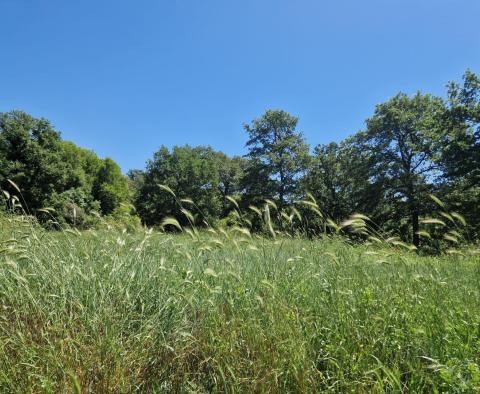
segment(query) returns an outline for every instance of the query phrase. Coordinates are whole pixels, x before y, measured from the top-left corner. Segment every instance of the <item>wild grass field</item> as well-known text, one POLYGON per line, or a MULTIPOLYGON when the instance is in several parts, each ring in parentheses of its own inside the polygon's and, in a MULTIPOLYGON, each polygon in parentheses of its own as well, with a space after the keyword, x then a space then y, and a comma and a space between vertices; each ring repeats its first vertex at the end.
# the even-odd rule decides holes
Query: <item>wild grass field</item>
POLYGON ((237 229, 186 234, 170 234, 147 231, 131 233, 114 230, 48 232, 20 217, 7 217, 1 220, 0 243, 0 392, 11 393, 41 392, 46 393, 81 392, 112 393, 141 392, 347 392, 370 393, 395 392, 480 392, 480 259, 479 254, 423 257, 396 247, 351 245, 338 237, 309 239, 282 237, 268 239, 250 235, 237 229))

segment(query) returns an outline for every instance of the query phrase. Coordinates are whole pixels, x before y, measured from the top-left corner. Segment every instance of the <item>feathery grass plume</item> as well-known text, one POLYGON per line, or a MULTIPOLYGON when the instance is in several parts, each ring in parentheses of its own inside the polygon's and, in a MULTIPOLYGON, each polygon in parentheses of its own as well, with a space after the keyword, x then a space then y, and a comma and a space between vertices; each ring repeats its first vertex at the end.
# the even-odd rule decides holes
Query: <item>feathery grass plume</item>
POLYGON ((340 227, 343 228, 351 227, 353 228, 365 225, 365 224, 362 219, 354 218, 352 217, 340 223, 340 227))
POLYGON ((251 220, 248 220, 250 219, 244 217, 243 220, 243 224, 249 226, 247 227, 252 228, 252 224, 251 220))
POLYGON ((451 242, 456 243, 460 242, 459 241, 458 238, 451 234, 451 233, 447 233, 443 235, 443 239, 444 239, 451 242))
POLYGON ((314 202, 306 200, 299 200, 294 203, 304 205, 310 207, 318 208, 318 206, 316 202, 314 202))
POLYGON ((461 237, 462 239, 462 236, 458 231, 454 230, 449 230, 448 233, 449 234, 460 239, 461 237))
POLYGON ((467 223, 464 217, 460 214, 456 212, 451 212, 451 216, 457 220, 461 225, 465 227, 467 224, 467 223))
POLYGON ((307 192, 306 195, 318 208, 318 205, 314 196, 309 192, 307 192))
POLYGON ((260 209, 252 205, 248 205, 250 206, 248 208, 254 212, 261 218, 263 217, 263 215, 260 209))
POLYGON ((420 237, 429 238, 427 239, 432 239, 432 237, 430 233, 424 230, 421 230, 416 232, 420 237))
POLYGON ((226 199, 232 203, 239 211, 240 209, 240 208, 237 201, 231 196, 226 196, 226 199))
POLYGON ((195 221, 195 219, 193 215, 190 211, 184 208, 182 208, 181 207, 180 212, 184 214, 187 219, 190 223, 193 228, 195 221))
POLYGON ((269 205, 277 211, 278 211, 278 207, 272 200, 266 199, 265 199, 266 204, 269 205))
POLYGON ((293 214, 290 215, 286 214, 283 210, 281 213, 281 217, 282 217, 287 220, 288 223, 291 224, 293 220, 293 214))
POLYGON ((192 231, 192 228, 187 228, 183 229, 183 232, 187 234, 193 239, 197 239, 197 237, 194 231, 192 231))
POLYGON ((445 203, 440 200, 440 199, 432 194, 429 194, 429 198, 433 200, 437 205, 444 209, 446 208, 445 203))
POLYGON ((363 214, 359 213, 355 213, 351 215, 352 220, 353 219, 358 219, 364 221, 370 221, 371 219, 367 216, 363 214))
POLYGON ((78 229, 74 228, 73 229, 71 228, 67 228, 63 230, 64 233, 71 234, 77 236, 81 236, 82 234, 78 229))
POLYGON ((45 208, 41 208, 36 211, 40 212, 49 213, 54 213, 55 211, 55 209, 51 207, 43 207, 45 208))
POLYGON ((446 252, 447 254, 452 255, 458 255, 460 256, 465 257, 465 254, 462 252, 456 249, 447 249, 446 252))
POLYGON ((15 195, 11 196, 7 191, 7 194, 4 193, 5 196, 9 195, 10 197, 10 202, 12 211, 14 211, 18 208, 24 215, 31 215, 31 213, 21 192, 21 190, 17 184, 10 179, 6 179, 6 180, 17 192, 22 199, 23 201, 23 205, 20 201, 19 197, 15 195))
POLYGON ((270 204, 266 203, 264 209, 264 221, 270 233, 275 240, 276 237, 276 233, 273 228, 270 212, 269 205, 270 204))
POLYGON ((440 211, 442 212, 439 212, 440 215, 445 218, 452 223, 455 224, 455 220, 454 220, 453 216, 446 212, 440 211))
POLYGON ((212 238, 211 243, 218 247, 223 247, 224 245, 224 243, 218 239, 213 239, 212 238))
POLYGON ((174 192, 169 186, 161 184, 157 184, 158 187, 163 190, 170 194, 175 198, 177 198, 176 194, 174 192))
MULTIPOLYGON (((209 245, 203 245, 199 247, 199 251, 201 252, 202 251, 206 251, 210 252, 214 249, 209 245)), ((201 253, 199 253, 199 258, 201 255, 201 253)))
POLYGON ((189 198, 184 198, 180 199, 180 201, 185 203, 193 205, 195 204, 193 200, 189 198))
POLYGON ((327 226, 335 230, 335 233, 339 233, 341 230, 343 228, 336 223, 330 218, 329 217, 326 221, 326 226, 327 226))
POLYGON ((384 241, 387 243, 392 243, 400 240, 399 237, 395 236, 393 236, 388 238, 384 241))
POLYGON ((399 246, 408 250, 410 250, 412 251, 417 249, 417 247, 413 245, 408 244, 404 242, 396 240, 392 241, 391 244, 395 246, 399 246))
POLYGON ((206 276, 218 277, 218 275, 214 270, 210 268, 206 268, 203 272, 206 276))
POLYGON ((170 225, 176 228, 180 231, 183 231, 183 229, 179 222, 175 218, 171 217, 167 217, 163 219, 160 225, 161 228, 165 228, 165 227, 170 225))
POLYGON ((299 222, 302 222, 302 217, 299 211, 293 206, 292 205, 291 210, 292 214, 297 218, 299 222))
POLYGON ((421 220, 420 223, 425 224, 429 224, 438 225, 443 227, 446 226, 446 223, 443 221, 439 219, 433 218, 428 218, 421 220))
POLYGON ((237 226, 235 226, 229 231, 232 233, 233 233, 237 232, 245 235, 250 238, 252 237, 251 232, 246 228, 241 227, 237 226))
POLYGON ((226 230, 223 228, 218 228, 218 230, 226 239, 230 239, 230 237, 226 230))
POLYGON ((7 179, 7 182, 20 194, 21 194, 21 190, 20 189, 16 183, 9 179, 7 179))
POLYGON ((302 200, 295 202, 298 204, 304 205, 308 208, 314 212, 321 218, 325 217, 324 216, 320 210, 318 205, 317 203, 311 194, 308 194, 306 195, 311 197, 311 201, 307 200, 302 200))

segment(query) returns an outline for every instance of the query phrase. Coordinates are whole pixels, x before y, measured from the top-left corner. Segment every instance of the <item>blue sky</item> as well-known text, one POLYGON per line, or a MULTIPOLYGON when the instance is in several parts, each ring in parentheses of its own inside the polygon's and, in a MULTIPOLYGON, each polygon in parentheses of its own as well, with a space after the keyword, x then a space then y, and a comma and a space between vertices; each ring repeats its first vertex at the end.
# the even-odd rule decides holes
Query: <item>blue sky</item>
POLYGON ((376 105, 400 91, 412 93, 418 90, 443 95, 447 81, 460 78, 466 67, 480 73, 480 0, 205 0, 77 1, 55 0, 0 0, 0 111, 19 109, 50 119, 65 138, 118 161, 124 170, 142 167, 160 145, 206 144, 230 154, 243 154, 246 137, 241 125, 260 115, 268 108, 280 108, 300 117, 299 127, 311 145, 339 140, 361 129, 376 105))

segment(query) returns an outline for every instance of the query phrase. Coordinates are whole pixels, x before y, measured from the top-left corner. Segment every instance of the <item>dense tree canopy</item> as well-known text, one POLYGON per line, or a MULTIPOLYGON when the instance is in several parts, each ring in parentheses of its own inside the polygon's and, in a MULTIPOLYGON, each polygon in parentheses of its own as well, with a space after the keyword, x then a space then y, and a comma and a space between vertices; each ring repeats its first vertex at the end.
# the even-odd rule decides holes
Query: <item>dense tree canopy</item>
POLYGON ((384 192, 389 199, 404 202, 403 210, 409 212, 412 229, 411 237, 414 245, 418 246, 419 217, 422 212, 422 201, 427 193, 432 192, 431 182, 437 168, 435 161, 436 153, 434 149, 434 136, 438 123, 438 117, 442 115, 443 104, 440 99, 418 93, 412 97, 402 94, 398 94, 387 102, 377 106, 373 117, 367 120, 367 130, 358 135, 358 140, 362 148, 374 159, 370 169, 370 176, 377 182, 381 182, 384 187, 384 192))
POLYGON ((446 130, 440 141, 440 148, 442 152, 442 163, 445 169, 445 175, 452 179, 465 181, 467 187, 477 187, 480 183, 480 78, 468 70, 464 75, 462 86, 452 81, 448 87, 448 105, 443 123, 446 130))
POLYGON ((308 147, 301 133, 295 130, 299 119, 282 110, 268 110, 260 118, 256 119, 249 125, 245 123, 244 127, 248 134, 249 138, 246 145, 249 149, 247 157, 254 162, 250 169, 256 174, 268 175, 269 180, 267 191, 270 198, 278 200, 281 207, 286 203, 297 189, 299 176, 307 168, 308 158, 308 147))
POLYGON ((27 213, 35 214, 46 208, 54 208, 53 218, 61 222, 83 223, 85 216, 94 212, 111 214, 124 202, 130 201, 126 178, 122 174, 117 164, 109 158, 103 160, 97 157, 94 152, 81 148, 70 142, 62 140, 60 135, 47 120, 35 118, 21 111, 13 111, 0 114, 0 188, 12 195, 18 194, 16 187, 21 191, 20 202, 27 213))
MULTIPOLYGON (((468 69, 462 81, 448 83, 445 99, 421 93, 410 95, 400 93, 376 107, 365 128, 343 141, 316 146, 311 153, 302 135, 297 129, 298 118, 280 110, 269 110, 245 126, 247 155, 230 157, 207 146, 161 147, 147 163, 145 170, 131 170, 126 177, 112 158, 101 159, 93 152, 61 139, 60 133, 45 119, 37 119, 21 111, 14 111, 0 114, 0 187, 6 196, 18 194, 17 187, 22 191, 19 200, 27 213, 35 214, 44 220, 42 208, 52 207, 59 222, 85 226, 94 214, 115 217, 121 212, 131 214, 129 203, 133 203, 142 222, 147 225, 157 225, 170 216, 177 218, 182 225, 216 224, 220 219, 233 224, 239 214, 238 209, 243 210, 242 219, 253 224, 263 213, 255 208, 270 205, 269 220, 287 220, 290 226, 329 220, 339 223, 356 213, 367 214, 384 233, 393 233, 420 247, 421 221, 436 207, 429 195, 436 194, 458 213, 464 214, 472 226, 472 236, 477 237, 480 227, 480 78, 468 69), (304 208, 314 203, 320 210, 312 212, 304 208)), ((442 212, 449 221, 453 218, 442 212)))
POLYGON ((181 199, 189 199, 193 202, 183 202, 189 209, 193 210, 199 223, 205 220, 209 221, 218 218, 222 211, 222 198, 220 190, 219 154, 209 147, 174 147, 171 151, 163 145, 154 155, 153 159, 148 162, 143 182, 136 199, 136 206, 145 223, 150 225, 160 223, 164 217, 171 216, 179 218, 179 220, 186 221, 181 211, 182 207, 181 199), (174 191, 175 196, 165 190, 163 186, 167 186, 174 191))
POLYGON ((381 200, 381 194, 378 189, 378 184, 372 184, 369 179, 369 169, 373 160, 356 146, 353 140, 347 140, 339 144, 332 143, 315 147, 313 156, 308 170, 302 181, 302 189, 312 194, 326 215, 336 221, 342 220, 356 212, 368 212, 372 213, 381 200))
POLYGON ((456 209, 464 215, 470 224, 474 226, 474 230, 478 232, 480 223, 480 164, 480 78, 468 69, 463 78, 462 83, 452 82, 448 86, 448 98, 444 116, 442 120, 443 132, 439 134, 437 142, 439 153, 439 162, 442 168, 444 179, 440 186, 442 197, 452 204, 456 205, 456 209))
POLYGON ((0 114, 0 184, 3 189, 14 192, 11 184, 7 183, 7 179, 13 181, 22 191, 22 202, 26 210, 32 212, 47 205, 54 192, 60 193, 66 190, 72 174, 68 165, 62 161, 62 150, 59 144, 60 136, 46 119, 36 119, 26 113, 18 111, 0 114))

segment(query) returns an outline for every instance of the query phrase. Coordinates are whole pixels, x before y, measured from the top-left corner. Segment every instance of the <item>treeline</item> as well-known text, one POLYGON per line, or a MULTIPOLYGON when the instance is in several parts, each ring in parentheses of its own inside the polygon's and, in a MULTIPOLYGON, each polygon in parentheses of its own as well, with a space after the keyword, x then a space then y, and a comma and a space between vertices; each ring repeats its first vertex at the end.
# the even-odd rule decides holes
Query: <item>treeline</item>
MULTIPOLYGON (((291 226, 298 226, 311 234, 329 230, 324 226, 327 219, 337 223, 358 212, 368 215, 380 230, 397 234, 416 245, 420 242, 420 220, 436 209, 435 203, 429 196, 433 194, 443 200, 450 210, 471 223, 471 236, 477 237, 480 225, 480 78, 468 70, 461 81, 448 83, 446 98, 420 93, 410 96, 401 93, 376 107, 364 129, 341 142, 315 146, 312 151, 297 128, 298 118, 280 110, 268 110, 260 117, 245 125, 247 155, 230 157, 209 147, 161 147, 148 162, 144 170, 130 170, 125 178, 111 159, 100 159, 93 153, 61 140, 59 135, 47 121, 35 119, 21 112, 3 113, 0 118, 0 187, 9 194, 14 192, 10 179, 22 190, 25 204, 35 214, 44 213, 38 210, 51 205, 59 222, 75 223, 85 225, 94 213, 125 219, 139 216, 144 224, 151 226, 160 224, 165 217, 175 217, 183 224, 235 224, 240 220, 247 221, 253 229, 263 230, 256 209, 269 200, 276 209, 278 218, 286 217, 291 226)), ((446 221, 454 218, 444 212, 446 221)))
POLYGON ((6 204, 6 208, 25 214, 36 215, 41 221, 54 227, 69 224, 84 228, 93 225, 100 215, 111 215, 116 216, 130 214, 131 193, 128 184, 128 179, 123 175, 119 166, 111 158, 101 159, 92 151, 78 147, 74 143, 62 140, 59 132, 54 129, 49 121, 35 118, 21 111, 13 111, 0 114, 0 184, 6 204))

